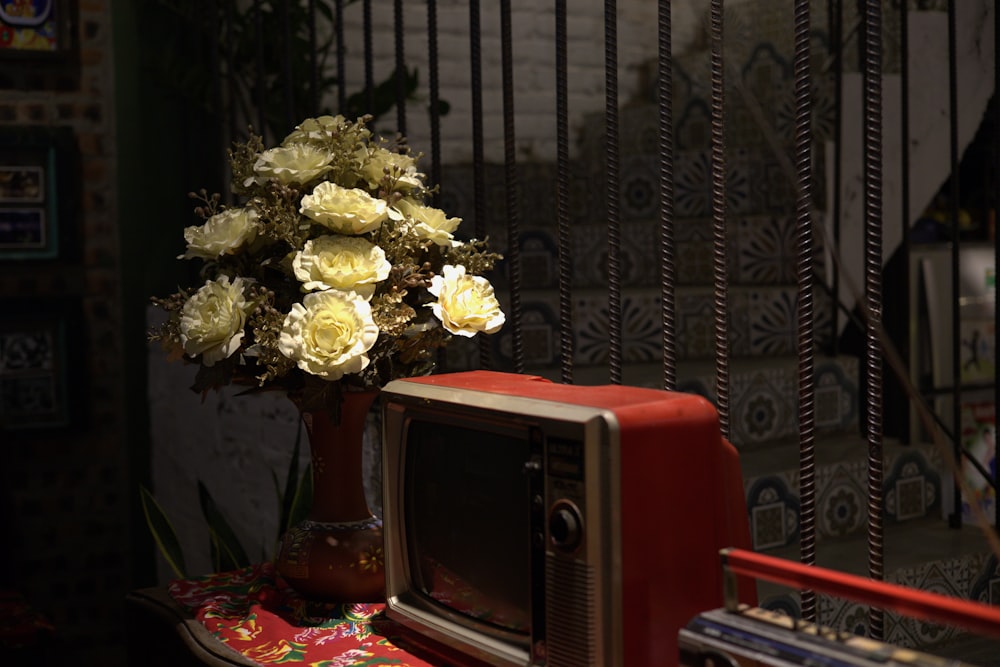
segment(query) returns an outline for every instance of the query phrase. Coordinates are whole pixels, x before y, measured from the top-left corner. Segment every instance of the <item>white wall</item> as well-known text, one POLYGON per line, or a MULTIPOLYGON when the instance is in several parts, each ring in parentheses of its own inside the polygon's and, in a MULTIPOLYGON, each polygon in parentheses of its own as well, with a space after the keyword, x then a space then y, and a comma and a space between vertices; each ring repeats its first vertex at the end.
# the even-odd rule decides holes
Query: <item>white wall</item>
MULTIPOLYGON (((555 159, 556 134, 555 115, 555 15, 553 3, 530 0, 511 0, 511 30, 514 42, 512 75, 518 158, 555 159)), ((451 111, 441 122, 442 163, 471 162, 471 81, 468 4, 467 0, 440 0, 437 4, 440 97, 450 103, 451 111)), ((567 24, 567 71, 571 136, 579 130, 586 116, 605 108, 604 9, 601 0, 569 0, 567 24)), ((619 98, 624 105, 637 93, 646 63, 657 56, 657 3, 646 0, 619 1, 618 19, 619 98)), ((483 1, 481 10, 484 149, 487 161, 503 162, 503 120, 500 3, 483 1)), ((404 5, 405 53, 408 63, 419 70, 422 99, 407 106, 407 131, 412 149, 429 154, 430 148, 426 85, 428 76, 427 12, 425 0, 408 0, 404 5)), ((374 79, 379 82, 390 75, 395 67, 394 14, 388 2, 375 2, 372 20, 375 31, 390 37, 373 41, 374 79)), ((696 40, 707 3, 696 0, 676 0, 673 4, 674 52, 689 48, 696 40)), ((348 58, 363 62, 363 10, 360 2, 345 8, 345 30, 348 58)), ((354 92, 364 88, 364 69, 359 63, 347 72, 347 89, 354 92)), ((395 112, 382 119, 379 128, 395 128, 395 112)), ((730 0, 730 6, 747 0, 730 0)))

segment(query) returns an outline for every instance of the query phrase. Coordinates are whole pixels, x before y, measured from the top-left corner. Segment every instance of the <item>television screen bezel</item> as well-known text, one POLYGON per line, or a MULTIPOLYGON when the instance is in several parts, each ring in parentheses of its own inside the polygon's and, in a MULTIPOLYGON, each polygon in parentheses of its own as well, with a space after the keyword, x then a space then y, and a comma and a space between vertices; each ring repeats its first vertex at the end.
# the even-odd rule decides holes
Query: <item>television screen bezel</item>
MULTIPOLYGON (((383 390, 383 452, 384 492, 383 519, 386 530, 385 554, 388 615, 405 627, 417 630, 420 634, 494 665, 531 665, 531 639, 458 612, 414 590, 407 549, 404 502, 405 494, 403 463, 406 459, 406 429, 414 417, 440 421, 443 416, 482 428, 488 424, 502 432, 528 434, 534 429, 546 437, 584 442, 585 456, 601 480, 588 486, 588 493, 598 493, 610 502, 593 503, 601 508, 602 517, 593 517, 595 524, 609 525, 617 513, 618 483, 618 422, 613 412, 605 407, 577 404, 464 388, 404 382, 393 382, 383 390)), ((600 617, 596 638, 598 655, 620 652, 621 646, 612 646, 621 635, 621 574, 618 567, 601 567, 596 606, 600 617)), ((611 531, 610 539, 601 542, 602 560, 620 564, 620 538, 611 531)), ((601 541, 600 531, 594 530, 593 539, 601 541)))

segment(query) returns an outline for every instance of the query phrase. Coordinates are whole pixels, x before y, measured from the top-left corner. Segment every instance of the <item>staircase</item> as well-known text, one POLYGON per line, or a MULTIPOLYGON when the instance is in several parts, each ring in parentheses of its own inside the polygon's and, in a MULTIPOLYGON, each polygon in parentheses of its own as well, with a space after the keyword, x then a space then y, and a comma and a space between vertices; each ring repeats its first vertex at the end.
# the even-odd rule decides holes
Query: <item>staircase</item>
MULTIPOLYGON (((740 449, 753 545, 758 550, 797 560, 799 532, 795 248, 793 188, 739 95, 727 96, 727 128, 731 441, 740 449)), ((884 457, 885 580, 982 602, 1000 603, 1000 571, 977 528, 948 529, 941 510, 947 472, 934 446, 886 441, 884 457)), ((677 273, 678 389, 714 398, 714 339, 708 81, 705 53, 691 53, 675 61, 675 213, 677 273)), ((815 390, 818 565, 867 576, 867 444, 859 435, 859 357, 823 354, 834 342, 830 298, 817 288, 815 296, 815 390)), ((652 96, 632 102, 621 111, 621 265, 623 269, 624 384, 662 387, 660 278, 658 264, 658 116, 652 96)), ((570 196, 574 377, 575 384, 607 384, 608 345, 604 118, 596 115, 585 123, 570 170, 570 196)), ((518 165, 521 272, 522 338, 526 371, 560 380, 559 313, 555 164, 532 161, 518 165)), ((758 103, 775 114, 775 132, 786 145, 791 141, 791 45, 777 42, 779 27, 734 50, 742 61, 727 52, 731 71, 741 72, 758 103)), ((888 613, 884 640, 903 646, 947 653, 974 644, 958 630, 922 623, 888 613)), ((488 164, 486 209, 492 245, 503 253, 507 235, 504 167, 488 164)), ((441 207, 467 219, 473 219, 472 166, 450 166, 443 172, 441 207)), ((819 623, 863 633, 868 623, 866 607, 820 595, 818 605, 819 623)), ((814 89, 816 155, 820 157, 833 132, 833 79, 819 76, 814 89)), ((798 593, 760 584, 761 605, 799 616, 798 593)), ((452 346, 450 361, 456 367, 475 366, 478 353, 474 346, 452 346)), ((510 327, 494 340, 494 358, 511 368, 510 327)), ((1000 664, 1000 650, 988 641, 978 664, 1000 664)), ((828 207, 820 171, 814 200, 818 211, 828 207)))

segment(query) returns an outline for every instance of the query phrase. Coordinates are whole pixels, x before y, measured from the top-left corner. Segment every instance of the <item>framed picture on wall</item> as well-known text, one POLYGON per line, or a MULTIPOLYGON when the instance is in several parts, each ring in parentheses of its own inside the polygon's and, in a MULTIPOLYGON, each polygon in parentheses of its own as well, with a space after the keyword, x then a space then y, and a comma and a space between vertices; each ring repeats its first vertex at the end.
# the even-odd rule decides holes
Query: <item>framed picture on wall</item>
POLYGON ((69 239, 68 212, 72 210, 72 134, 65 130, 55 130, 31 128, 4 128, 0 133, 0 260, 55 259, 65 255, 69 239))
POLYGON ((1 0, 0 5, 0 56, 49 57, 65 54, 71 49, 72 23, 69 3, 64 0, 1 0))
POLYGON ((78 351, 83 343, 79 303, 62 298, 25 301, 18 299, 0 301, 0 431, 47 430, 65 428, 74 423, 79 412, 79 379, 81 371, 78 351))

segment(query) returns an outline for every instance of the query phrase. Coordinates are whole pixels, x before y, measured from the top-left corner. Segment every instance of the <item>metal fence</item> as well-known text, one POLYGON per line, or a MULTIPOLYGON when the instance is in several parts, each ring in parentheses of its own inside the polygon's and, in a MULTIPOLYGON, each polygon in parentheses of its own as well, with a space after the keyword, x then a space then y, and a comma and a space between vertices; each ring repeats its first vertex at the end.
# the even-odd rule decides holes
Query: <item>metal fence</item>
MULTIPOLYGON (((883 61, 886 12, 898 12, 897 25, 908 26, 908 13, 926 3, 861 0, 856 3, 795 1, 787 4, 794 15, 794 147, 790 169, 794 174, 796 232, 798 404, 802 562, 815 563, 815 460, 814 355, 837 350, 817 350, 813 292, 821 288, 840 292, 840 182, 841 116, 846 113, 862 114, 863 169, 864 273, 857 305, 864 333, 865 431, 868 448, 868 518, 869 576, 883 580, 883 373, 898 374, 911 402, 921 393, 883 325, 883 229, 893 223, 883 217, 883 132, 883 100, 883 61), (824 228, 815 219, 812 185, 816 182, 811 84, 817 75, 811 39, 819 5, 830 34, 828 61, 837 76, 832 218, 824 228), (853 49, 863 78, 862 110, 844 109, 840 83, 848 47, 853 49), (817 285, 818 235, 833 261, 831 285, 817 285)), ((217 72, 226 78, 223 101, 231 128, 242 113, 266 133, 272 125, 289 127, 299 118, 319 113, 324 89, 333 87, 338 113, 380 109, 386 119, 395 112, 395 131, 407 134, 406 100, 416 84, 407 69, 407 48, 417 29, 405 24, 402 0, 393 0, 391 36, 373 28, 373 10, 390 11, 388 1, 309 0, 299 4, 256 0, 239 13, 232 2, 218 0, 217 72), (372 40, 392 38, 395 51, 395 70, 383 81, 375 81, 372 40), (346 12, 361 13, 363 52, 347 53, 344 31, 346 12), (356 95, 345 88, 346 68, 364 68, 364 88, 356 95), (254 44, 248 53, 240 43, 254 44)), ((471 109, 469 140, 473 148, 472 174, 477 237, 486 236, 482 32, 485 20, 500 24, 507 257, 513 370, 525 371, 520 300, 522 292, 514 72, 511 0, 487 3, 467 2, 471 109)), ((725 15, 724 0, 709 0, 709 22, 711 89, 711 195, 714 291, 715 398, 724 435, 730 429, 729 288, 727 274, 727 93, 729 89, 724 51, 725 15)), ((677 388, 677 348, 675 231, 672 2, 658 2, 656 99, 659 125, 658 255, 662 309, 662 387, 677 388)), ((604 1, 605 129, 609 375, 613 383, 621 383, 623 359, 619 117, 618 2, 604 1)), ((574 382, 571 259, 573 227, 569 212, 570 162, 567 26, 573 7, 565 0, 554 0, 554 70, 549 74, 556 93, 553 114, 557 131, 555 206, 558 227, 559 353, 561 381, 574 382)), ((961 254, 956 27, 956 0, 947 4, 949 63, 949 106, 951 179, 946 227, 950 230, 952 303, 951 435, 942 431, 943 420, 923 412, 927 430, 942 434, 951 456, 960 461, 965 455, 956 436, 961 419, 959 262, 961 254)), ((437 1, 424 0, 428 72, 424 95, 430 111, 429 181, 440 184, 441 161, 437 1)), ((912 81, 908 30, 899 30, 894 47, 899 50, 902 113, 899 126, 902 164, 902 244, 904 257, 910 253, 910 101, 912 81)), ((873 608, 868 622, 871 636, 883 637, 882 611, 873 608)), ((993 132, 991 177, 999 175, 1000 133, 993 132)), ((815 620, 815 597, 802 593, 802 616, 815 620)), ((832 299, 833 342, 843 317, 832 299)), ((983 210, 995 210, 998 184, 994 184, 983 210)), ((956 484, 953 526, 959 527, 960 488, 956 484)), ((1000 125, 1000 105, 989 106, 993 125, 1000 125)), ((480 364, 491 366, 490 349, 481 348, 480 364)))

